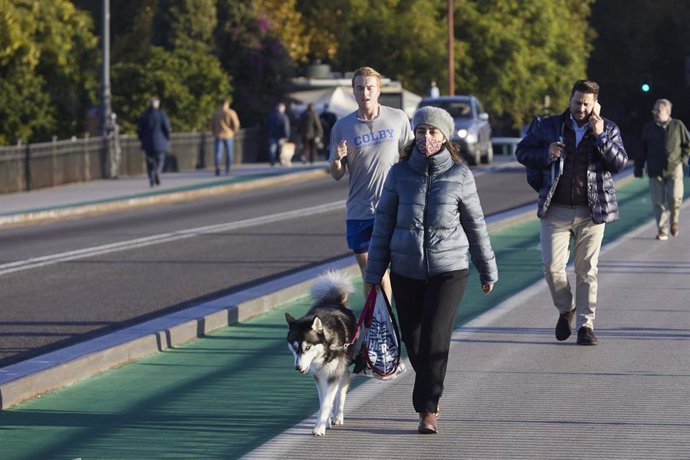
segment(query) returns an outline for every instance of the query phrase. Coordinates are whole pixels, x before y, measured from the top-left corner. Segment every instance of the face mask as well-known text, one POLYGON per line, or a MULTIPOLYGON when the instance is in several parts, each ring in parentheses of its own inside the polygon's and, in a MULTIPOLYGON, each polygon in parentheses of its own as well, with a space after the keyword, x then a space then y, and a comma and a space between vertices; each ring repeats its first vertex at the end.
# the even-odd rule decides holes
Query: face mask
POLYGON ((443 144, 443 140, 438 140, 430 136, 416 137, 416 145, 418 150, 423 154, 427 156, 433 155, 439 152, 442 148, 443 144))

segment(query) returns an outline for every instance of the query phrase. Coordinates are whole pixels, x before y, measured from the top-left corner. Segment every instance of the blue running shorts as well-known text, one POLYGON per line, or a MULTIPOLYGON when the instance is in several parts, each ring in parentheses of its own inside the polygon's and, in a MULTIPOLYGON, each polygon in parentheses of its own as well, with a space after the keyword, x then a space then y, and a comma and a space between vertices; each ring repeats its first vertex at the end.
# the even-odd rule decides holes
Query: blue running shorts
POLYGON ((347 240, 348 246, 354 253, 367 253, 368 251, 370 240, 373 232, 374 220, 373 218, 371 219, 357 220, 352 220, 348 219, 346 222, 347 228, 347 240))

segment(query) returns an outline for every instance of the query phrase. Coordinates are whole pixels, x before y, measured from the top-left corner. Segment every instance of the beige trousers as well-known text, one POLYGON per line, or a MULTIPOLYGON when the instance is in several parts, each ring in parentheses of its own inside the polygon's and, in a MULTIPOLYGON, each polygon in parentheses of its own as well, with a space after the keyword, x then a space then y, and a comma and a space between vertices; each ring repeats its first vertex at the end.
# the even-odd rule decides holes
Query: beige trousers
POLYGON ((576 307, 576 327, 588 326, 593 330, 597 300, 597 290, 598 260, 606 224, 596 224, 592 221, 589 209, 583 206, 571 207, 552 204, 541 222, 540 240, 545 278, 550 290, 554 304, 560 313, 565 313, 576 307), (574 267, 576 279, 576 288, 574 296, 565 270, 570 256, 570 246, 573 241, 574 267))
POLYGON ((679 213, 683 198, 684 190, 683 166, 680 163, 675 169, 671 175, 662 177, 649 177, 651 198, 654 209, 657 226, 659 231, 669 234, 669 225, 678 224, 679 220, 679 213))

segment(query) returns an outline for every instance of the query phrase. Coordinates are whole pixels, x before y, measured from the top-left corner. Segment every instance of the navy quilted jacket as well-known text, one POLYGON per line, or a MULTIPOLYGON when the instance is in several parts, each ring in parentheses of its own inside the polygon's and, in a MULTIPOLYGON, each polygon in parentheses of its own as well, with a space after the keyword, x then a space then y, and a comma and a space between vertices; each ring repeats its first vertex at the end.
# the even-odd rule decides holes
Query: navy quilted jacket
MULTIPOLYGON (((610 120, 604 118, 604 131, 599 137, 588 131, 586 135, 594 137, 593 147, 589 155, 587 171, 587 199, 593 222, 598 224, 613 222, 619 219, 618 206, 612 176, 622 170, 626 165, 628 159, 618 126, 610 120)), ((535 121, 526 135, 518 145, 516 155, 519 162, 529 168, 541 170, 543 178, 538 200, 538 217, 543 218, 549 206, 558 182, 558 175, 552 180, 551 166, 548 160, 548 149, 550 143, 558 140, 563 133, 563 124, 569 112, 560 115, 544 117, 535 121)))
POLYGON ((426 279, 444 273, 469 268, 468 251, 479 273, 481 284, 495 283, 498 278, 496 262, 472 173, 466 165, 455 163, 446 149, 428 158, 414 148, 409 160, 394 164, 388 174, 381 197, 377 206, 373 233, 369 249, 365 280, 370 283, 378 284, 389 264, 393 273, 413 279, 426 279))
POLYGON ((165 112, 159 109, 148 108, 137 121, 137 134, 141 142, 142 149, 148 152, 169 152, 169 140, 172 131, 169 120, 165 112))

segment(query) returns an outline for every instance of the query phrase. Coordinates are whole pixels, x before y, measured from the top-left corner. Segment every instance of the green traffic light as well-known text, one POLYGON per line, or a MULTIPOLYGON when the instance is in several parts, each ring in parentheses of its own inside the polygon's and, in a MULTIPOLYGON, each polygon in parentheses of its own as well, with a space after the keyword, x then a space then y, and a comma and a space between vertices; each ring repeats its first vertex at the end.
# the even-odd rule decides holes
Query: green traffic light
POLYGON ((643 85, 642 83, 641 90, 644 92, 649 92, 650 90, 650 85, 646 83, 644 83, 643 85))

